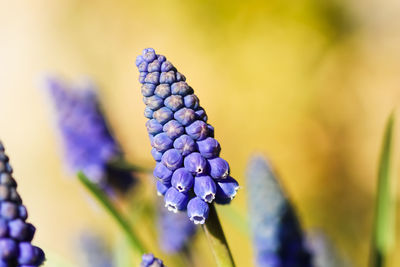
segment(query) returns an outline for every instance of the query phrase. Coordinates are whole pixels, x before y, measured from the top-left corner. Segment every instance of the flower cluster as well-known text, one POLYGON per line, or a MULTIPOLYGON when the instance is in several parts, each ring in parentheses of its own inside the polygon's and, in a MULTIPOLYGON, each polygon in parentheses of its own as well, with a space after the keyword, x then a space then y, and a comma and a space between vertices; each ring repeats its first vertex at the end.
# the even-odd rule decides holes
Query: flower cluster
POLYGON ((144 254, 142 257, 142 261, 140 267, 166 267, 163 263, 163 261, 155 257, 153 254, 149 253, 150 254, 144 254))
POLYGON ((99 101, 94 87, 91 83, 87 83, 81 88, 71 88, 67 85, 58 79, 52 78, 48 78, 46 85, 50 92, 54 103, 58 125, 61 131, 63 145, 67 164, 70 170, 74 172, 82 171, 96 184, 105 191, 110 192, 115 189, 121 192, 126 192, 134 182, 131 173, 114 168, 110 163, 115 160, 122 158, 122 153, 118 144, 112 134, 100 107, 99 101))
POLYGON ((258 267, 285 266, 291 266, 312 267, 312 262, 311 256, 306 246, 305 239, 295 213, 288 199, 284 194, 280 185, 268 164, 262 157, 256 156, 250 162, 248 168, 247 179, 248 191, 249 215, 253 237, 253 241, 256 252, 256 262, 258 267))
POLYGON ((140 73, 139 81, 143 84, 141 90, 146 107, 144 113, 148 120, 146 124, 152 147, 152 155, 157 163, 153 173, 157 180, 157 189, 159 194, 164 195, 165 205, 169 210, 174 212, 186 210, 190 219, 196 224, 203 224, 208 217, 209 209, 208 205, 214 201, 221 204, 229 203, 236 194, 238 187, 236 180, 229 176, 230 170, 228 162, 219 156, 221 148, 219 143, 214 137, 214 128, 207 123, 207 116, 192 88, 185 82, 185 78, 164 56, 156 54, 153 48, 143 49, 143 54, 137 57, 136 64, 140 73))
POLYGON ((2 142, 0 140, 0 267, 21 266, 29 267, 40 266, 44 261, 44 252, 38 247, 32 245, 31 242, 34 236, 35 228, 32 224, 26 222, 27 216, 28 216, 26 208, 22 203, 22 201, 16 189, 18 185, 12 176, 13 171, 9 163, 9 159, 5 152, 2 142))
POLYGON ((183 250, 191 238, 195 233, 197 228, 189 219, 185 214, 181 212, 177 213, 172 213, 161 207, 159 212, 158 225, 159 242, 162 250, 167 253, 176 253, 183 250))

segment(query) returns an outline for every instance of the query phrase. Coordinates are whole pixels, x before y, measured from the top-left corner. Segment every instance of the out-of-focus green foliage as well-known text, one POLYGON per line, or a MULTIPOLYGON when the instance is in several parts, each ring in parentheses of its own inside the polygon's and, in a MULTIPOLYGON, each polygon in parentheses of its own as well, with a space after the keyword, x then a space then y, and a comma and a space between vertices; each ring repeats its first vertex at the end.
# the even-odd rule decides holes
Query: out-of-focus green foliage
POLYGON ((394 152, 394 144, 393 135, 395 118, 393 113, 388 120, 384 134, 381 154, 379 166, 377 191, 376 200, 376 207, 374 219, 374 225, 372 243, 371 266, 379 267, 386 266, 388 253, 394 244, 395 230, 395 222, 394 224, 396 210, 395 207, 395 194, 394 192, 395 186, 394 182, 396 178, 393 173, 393 162, 392 155, 394 152))

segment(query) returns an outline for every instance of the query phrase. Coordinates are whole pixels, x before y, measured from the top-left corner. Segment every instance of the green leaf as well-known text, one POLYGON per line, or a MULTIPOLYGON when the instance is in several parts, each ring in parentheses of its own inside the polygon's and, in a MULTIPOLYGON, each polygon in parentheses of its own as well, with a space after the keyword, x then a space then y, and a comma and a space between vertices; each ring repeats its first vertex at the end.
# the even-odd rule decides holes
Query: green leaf
POLYGON ((86 188, 98 201, 117 223, 125 233, 133 249, 141 255, 146 251, 144 247, 134 231, 132 227, 128 221, 123 215, 113 204, 109 199, 107 195, 88 179, 83 172, 78 172, 77 176, 81 182, 86 188))
POLYGON ((379 267, 385 265, 387 255, 394 244, 395 228, 395 224, 394 222, 395 218, 394 177, 392 167, 393 139, 394 117, 392 113, 388 120, 385 131, 380 159, 378 175, 378 180, 376 201, 375 208, 374 227, 373 232, 372 245, 371 266, 379 267))
POLYGON ((210 207, 209 216, 206 222, 203 226, 203 229, 206 235, 209 244, 212 251, 218 267, 236 267, 229 247, 226 239, 215 208, 214 204, 210 204, 209 207, 210 207))

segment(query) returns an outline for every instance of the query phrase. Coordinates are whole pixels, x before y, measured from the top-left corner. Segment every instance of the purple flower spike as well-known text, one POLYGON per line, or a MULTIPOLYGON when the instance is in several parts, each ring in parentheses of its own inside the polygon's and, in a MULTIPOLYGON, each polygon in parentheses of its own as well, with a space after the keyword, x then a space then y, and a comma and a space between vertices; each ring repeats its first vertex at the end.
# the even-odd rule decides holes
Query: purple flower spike
POLYGON ((167 72, 175 69, 175 68, 172 64, 171 62, 167 61, 166 61, 162 63, 161 67, 161 71, 163 72, 167 72))
POLYGON ((208 135, 208 128, 206 123, 202 121, 197 120, 185 128, 187 134, 195 140, 201 140, 205 139, 208 135))
POLYGON ((161 98, 157 96, 153 95, 154 96, 146 97, 144 100, 146 106, 153 110, 156 110, 163 106, 163 104, 164 100, 161 98))
POLYGON ((41 249, 32 245, 31 242, 35 233, 35 227, 31 224, 26 222, 27 214, 26 208, 22 205, 22 201, 16 190, 17 184, 12 175, 12 169, 9 163, 9 159, 5 153, 3 144, 0 141, 0 208, 0 266, 20 266, 33 267, 42 265, 44 261, 44 254, 41 249))
POLYGON ((8 220, 10 220, 15 219, 18 215, 18 205, 12 202, 5 201, 1 203, 0 210, 0 216, 8 220))
POLYGON ((172 120, 168 122, 167 122, 162 129, 171 139, 175 139, 183 134, 184 134, 185 130, 183 126, 178 122, 176 120, 172 120))
POLYGON ((164 184, 160 181, 157 181, 156 186, 157 190, 157 194, 160 196, 164 196, 167 191, 169 188, 168 186, 164 184))
POLYGON ((40 263, 44 261, 44 255, 43 251, 39 248, 31 245, 31 244, 27 242, 24 242, 19 244, 19 252, 18 261, 19 265, 30 265, 35 266, 40 263))
POLYGON ((18 253, 18 247, 17 242, 10 238, 3 238, 1 239, 0 240, 0 258, 3 260, 8 260, 12 259, 16 257, 18 253))
POLYGON ((214 200, 217 189, 216 185, 212 178, 209 176, 204 175, 206 176, 199 176, 195 177, 194 187, 194 191, 196 195, 206 202, 210 203, 214 200))
MULTIPOLYGON (((255 252, 256 266, 297 266, 308 267, 317 266, 306 243, 305 233, 303 232, 295 211, 292 205, 281 186, 279 179, 275 174, 269 163, 262 156, 255 156, 250 161, 247 169, 248 207, 251 233, 255 252)), ((330 264, 323 264, 320 266, 327 266, 330 264)))
POLYGON ((147 65, 147 71, 150 72, 159 72, 161 68, 161 64, 158 60, 154 60, 154 61, 147 65))
POLYGON ((228 162, 219 157, 221 149, 219 142, 214 137, 214 128, 207 122, 208 118, 204 109, 200 106, 200 102, 194 91, 186 81, 185 76, 178 72, 176 68, 163 56, 155 54, 154 50, 146 49, 136 62, 140 73, 140 81, 143 85, 142 92, 146 106, 145 115, 150 121, 146 124, 151 141, 153 157, 157 163, 154 175, 162 178, 157 183, 157 193, 163 196, 167 207, 173 211, 187 208, 180 201, 184 203, 189 200, 193 201, 190 218, 196 224, 203 224, 208 215, 208 203, 216 202, 222 204, 228 204, 237 192, 237 183, 233 178, 229 178, 225 181, 221 180, 229 176, 230 170, 228 162))
POLYGON ((157 120, 153 119, 152 119, 148 121, 147 120, 146 127, 149 134, 155 135, 163 131, 163 127, 157 120))
POLYGON ((170 95, 171 94, 171 90, 169 85, 167 84, 161 84, 157 86, 154 92, 157 96, 164 99, 170 95))
POLYGON ((159 123, 164 124, 173 118, 173 113, 170 109, 166 107, 163 107, 157 110, 153 113, 153 118, 155 118, 159 123))
POLYGON ((208 125, 208 127, 209 137, 215 138, 214 137, 214 127, 210 125, 208 125))
POLYGON ((148 107, 146 107, 144 112, 144 116, 149 119, 152 119, 153 117, 153 111, 148 107))
MULTIPOLYGON (((134 182, 131 172, 123 171, 112 166, 112 162, 118 160, 123 159, 123 153, 121 148, 114 137, 101 108, 96 88, 92 83, 88 82, 78 86, 71 86, 59 79, 50 77, 46 81, 45 86, 48 91, 54 106, 54 112, 60 131, 66 164, 71 173, 74 175, 79 171, 83 171, 91 181, 97 185, 106 192, 112 194, 116 191, 122 193, 128 192, 134 182)), ((145 84, 142 88, 143 95, 149 96, 145 99, 152 99, 153 86, 145 84)), ((146 107, 145 112, 145 117, 152 118, 153 112, 150 107, 146 107)), ((161 131, 156 129, 154 123, 148 123, 149 129, 153 132, 161 131)), ((142 58, 138 58, 141 60, 140 64, 144 62, 142 58)))
POLYGON ((140 265, 140 267, 165 267, 165 266, 162 261, 154 256, 154 255, 150 253, 148 254, 144 254, 142 257, 142 261, 140 265))
POLYGON ((197 228, 189 219, 186 213, 182 212, 174 213, 169 211, 163 207, 159 207, 158 226, 158 239, 161 249, 168 254, 172 254, 177 253, 185 249, 186 245, 190 244, 191 239, 195 233, 197 228))
MULTIPOLYGON (((140 64, 144 62, 143 56, 142 55, 138 55, 140 56, 137 56, 135 62, 135 64, 138 68, 140 65, 140 64)), ((142 72, 143 70, 142 71, 139 67, 139 71, 142 72)))
POLYGON ((189 202, 187 206, 187 212, 190 219, 192 221, 196 224, 204 224, 206 219, 208 218, 209 211, 209 207, 208 204, 198 197, 193 197, 189 202))
POLYGON ((229 164, 223 159, 219 157, 216 158, 207 160, 210 166, 210 175, 215 179, 224 179, 229 176, 230 171, 229 164))
POLYGON ((229 176, 225 179, 217 180, 216 184, 217 190, 216 195, 216 199, 215 199, 218 204, 228 204, 236 195, 239 188, 239 185, 237 181, 233 178, 229 176))
POLYGON ((154 177, 155 177, 164 183, 169 183, 172 176, 172 171, 168 169, 165 165, 161 163, 157 163, 155 168, 153 172, 154 177))
POLYGON ((183 108, 179 110, 174 114, 174 118, 183 125, 186 126, 190 124, 194 121, 196 117, 196 113, 191 109, 185 108, 183 108))
POLYGON ((142 73, 146 73, 147 75, 147 69, 148 65, 147 62, 143 61, 139 64, 138 68, 140 72, 141 71, 142 73))
POLYGON ((172 187, 167 190, 164 200, 165 202, 165 207, 167 207, 169 211, 177 212, 181 210, 185 210, 188 202, 188 195, 184 193, 182 193, 178 191, 173 187, 172 187))
POLYGON ((205 122, 207 122, 208 118, 206 112, 205 113, 204 109, 200 108, 195 112, 197 118, 205 122))
POLYGON ((182 155, 182 156, 186 156, 195 151, 196 149, 196 144, 194 140, 190 137, 187 135, 182 135, 175 140, 173 144, 174 148, 180 151, 182 155))
MULTIPOLYGON (((161 75, 157 72, 151 72, 153 73, 149 73, 145 75, 144 82, 146 83, 150 83, 155 85, 158 84, 160 76, 161 75)), ((146 72, 141 72, 144 73, 146 72)))
POLYGON ((160 76, 160 83, 172 84, 173 83, 177 80, 176 79, 174 71, 170 71, 168 72, 162 72, 160 76))
POLYGON ((173 171, 174 170, 175 170, 182 166, 183 160, 181 153, 178 150, 174 149, 170 149, 165 152, 162 157, 162 163, 169 169, 173 171))
POLYGON ((200 141, 197 142, 198 148, 199 151, 202 156, 206 158, 211 158, 218 157, 221 149, 219 144, 217 140, 211 137, 209 137, 204 140, 200 141))
POLYGON ((0 221, 0 239, 7 236, 8 234, 8 228, 7 221, 3 218, 1 218, 0 221))
POLYGON ((173 84, 171 88, 171 90, 172 94, 177 95, 185 96, 193 92, 192 91, 192 90, 187 83, 182 81, 183 82, 178 82, 173 84))
POLYGON ((184 168, 180 168, 175 171, 172 176, 171 181, 172 186, 173 186, 180 192, 188 192, 192 187, 194 182, 194 178, 192 174, 184 168))
POLYGON ((200 153, 196 152, 194 152, 185 157, 184 161, 184 165, 187 170, 191 172, 200 175, 198 174, 203 174, 207 169, 207 163, 206 159, 203 158, 200 153))
POLYGON ((155 60, 157 57, 154 49, 152 48, 147 48, 143 50, 142 55, 143 60, 147 62, 151 62, 155 60))
POLYGON ((159 160, 160 162, 163 154, 160 152, 159 152, 154 148, 152 148, 151 153, 155 161, 159 162, 159 160))
POLYGON ((168 136, 166 133, 159 133, 161 134, 157 134, 152 141, 152 145, 156 150, 160 152, 164 152, 170 148, 172 147, 173 142, 168 136))
POLYGON ((24 220, 27 219, 28 215, 27 210, 25 206, 21 205, 20 207, 19 205, 19 217, 24 220))
POLYGON ((146 83, 147 84, 143 84, 141 88, 142 95, 145 97, 149 97, 153 95, 155 91, 156 86, 154 84, 146 83))
POLYGON ((175 112, 176 111, 183 107, 183 101, 181 96, 177 95, 172 95, 168 97, 167 97, 164 102, 165 106, 175 112))
POLYGON ((194 109, 196 110, 199 106, 199 100, 196 95, 192 94, 184 97, 184 103, 185 107, 189 108, 194 109))
POLYGON ((80 230, 74 243, 74 251, 78 254, 79 260, 77 263, 77 266, 86 267, 111 267, 115 266, 115 258, 110 247, 108 245, 107 240, 104 233, 97 232, 90 228, 91 229, 84 229, 80 230))
POLYGON ((34 233, 35 229, 34 227, 26 223, 21 219, 16 219, 14 220, 9 222, 9 236, 13 238, 20 241, 32 241, 30 240, 34 233))

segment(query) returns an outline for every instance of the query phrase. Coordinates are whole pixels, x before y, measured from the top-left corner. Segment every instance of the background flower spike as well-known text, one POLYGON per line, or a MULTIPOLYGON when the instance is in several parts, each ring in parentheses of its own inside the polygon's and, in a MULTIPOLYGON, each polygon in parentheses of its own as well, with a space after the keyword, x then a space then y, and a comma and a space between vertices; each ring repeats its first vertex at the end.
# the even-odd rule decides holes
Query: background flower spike
POLYGON ((311 255, 306 246, 304 235, 296 215, 292 206, 285 194, 270 166, 264 158, 258 155, 251 158, 247 171, 247 178, 249 213, 250 223, 256 257, 256 266, 260 267, 281 266, 294 266, 309 267, 313 266, 311 255))
POLYGON ((214 137, 214 128, 207 123, 207 116, 192 88, 185 82, 186 78, 163 56, 157 54, 153 48, 147 48, 137 57, 136 62, 140 75, 139 80, 142 84, 141 91, 144 97, 145 109, 145 117, 149 119, 146 124, 147 131, 150 137, 152 149, 151 153, 157 164, 154 171, 154 175, 157 180, 157 191, 159 195, 165 196, 165 204, 170 211, 187 210, 190 220, 197 224, 204 224, 208 216, 209 209, 208 205, 214 203, 227 204, 235 197, 238 187, 238 183, 234 178, 229 177, 230 171, 229 163, 220 157, 221 145, 214 137), (222 180, 229 178, 229 182, 223 183, 222 180))
POLYGON ((9 159, 5 152, 2 142, 0 140, 0 266, 41 266, 45 259, 44 251, 38 247, 32 245, 31 242, 35 233, 35 227, 31 224, 26 222, 27 216, 27 212, 17 191, 17 184, 12 175, 13 171, 9 163, 9 159))
MULTIPOLYGON (((51 96, 54 106, 55 115, 60 132, 67 167, 74 174, 79 171, 83 171, 91 181, 97 185, 103 190, 112 194, 116 191, 126 193, 135 182, 131 174, 132 170, 140 171, 144 168, 120 168, 120 162, 124 162, 122 150, 113 135, 101 109, 96 89, 94 85, 90 82, 86 82, 80 86, 70 86, 60 79, 52 77, 48 77, 45 84, 51 96)), ((148 127, 152 131, 156 131, 155 127, 150 122, 148 127)))
POLYGON ((181 212, 175 213, 170 212, 161 205, 158 206, 159 211, 158 216, 158 239, 161 249, 166 253, 170 254, 177 253, 183 250, 195 233, 197 228, 189 219, 185 212, 181 212))

